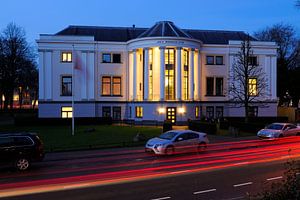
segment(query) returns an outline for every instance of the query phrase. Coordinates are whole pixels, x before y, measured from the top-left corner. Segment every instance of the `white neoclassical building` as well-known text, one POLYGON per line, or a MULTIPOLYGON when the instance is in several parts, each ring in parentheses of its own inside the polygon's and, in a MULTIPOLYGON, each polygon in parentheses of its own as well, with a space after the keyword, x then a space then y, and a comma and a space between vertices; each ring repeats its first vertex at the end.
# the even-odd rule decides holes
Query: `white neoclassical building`
MULTIPOLYGON (((168 21, 157 22, 152 28, 119 27, 70 26, 55 34, 41 34, 37 41, 39 52, 39 117, 46 118, 74 117, 95 117, 110 116, 117 120, 124 119, 139 121, 157 121, 170 120, 174 122, 179 122, 202 117, 215 118, 230 116, 244 116, 244 109, 230 106, 228 94, 228 87, 230 83, 229 75, 236 55, 240 48, 241 42, 247 36, 244 32, 236 31, 220 31, 181 29, 168 21), (73 110, 71 104, 73 98, 75 103, 73 110)), ((261 108, 255 104, 251 106, 251 114, 259 116, 276 116, 277 112, 276 81, 276 43, 259 41, 251 37, 253 53, 252 63, 263 69, 267 77, 268 86, 265 88, 268 95, 261 98, 265 101, 265 106, 261 108)), ((256 78, 252 77, 252 90, 256 88, 256 78)))

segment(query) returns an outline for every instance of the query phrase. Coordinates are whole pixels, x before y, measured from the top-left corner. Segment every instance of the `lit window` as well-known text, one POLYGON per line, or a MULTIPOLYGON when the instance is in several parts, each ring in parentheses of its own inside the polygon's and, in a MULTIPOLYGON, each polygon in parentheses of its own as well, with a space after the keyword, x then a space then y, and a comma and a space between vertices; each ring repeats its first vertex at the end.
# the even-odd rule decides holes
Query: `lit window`
POLYGON ((257 91, 257 79, 255 78, 249 78, 248 81, 248 92, 250 96, 256 96, 258 94, 257 91))
POLYGON ((136 118, 142 118, 143 116, 143 107, 139 106, 137 106, 136 108, 135 106, 136 114, 136 118))
POLYGON ((189 68, 188 64, 189 62, 188 55, 189 57, 188 52, 187 50, 184 50, 183 55, 184 63, 183 78, 183 100, 188 100, 188 81, 189 83, 188 76, 188 66, 189 68))
POLYGON ((111 77, 102 77, 102 95, 105 96, 111 95, 111 77))
POLYGON ((73 111, 72 107, 62 107, 61 110, 61 117, 64 118, 72 118, 72 115, 73 111))
POLYGON ((61 62, 72 62, 72 53, 70 52, 62 52, 61 55, 61 62))
POLYGON ((149 68, 150 66, 149 73, 149 98, 152 99, 153 99, 153 50, 151 49, 149 49, 149 68))
POLYGON ((114 97, 115 96, 120 96, 121 94, 121 77, 113 77, 112 89, 114 97))
POLYGON ((61 96, 72 96, 72 76, 62 76, 61 83, 61 96))
POLYGON ((197 106, 195 108, 195 117, 198 118, 200 117, 200 108, 201 107, 197 106))
POLYGON ((168 100, 174 100, 175 96, 175 64, 175 50, 173 49, 165 49, 165 99, 168 100))

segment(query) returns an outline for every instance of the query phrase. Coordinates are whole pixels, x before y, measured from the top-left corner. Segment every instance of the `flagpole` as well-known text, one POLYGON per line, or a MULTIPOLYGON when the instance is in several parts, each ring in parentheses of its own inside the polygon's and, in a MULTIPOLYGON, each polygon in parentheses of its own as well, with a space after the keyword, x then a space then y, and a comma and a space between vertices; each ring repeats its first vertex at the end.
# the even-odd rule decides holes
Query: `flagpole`
POLYGON ((73 47, 72 56, 73 65, 72 68, 72 135, 73 137, 75 133, 74 129, 75 131, 75 123, 74 116, 75 112, 73 111, 75 111, 74 107, 74 103, 75 89, 74 91, 75 85, 75 76, 74 72, 75 62, 74 44, 71 46, 73 47))

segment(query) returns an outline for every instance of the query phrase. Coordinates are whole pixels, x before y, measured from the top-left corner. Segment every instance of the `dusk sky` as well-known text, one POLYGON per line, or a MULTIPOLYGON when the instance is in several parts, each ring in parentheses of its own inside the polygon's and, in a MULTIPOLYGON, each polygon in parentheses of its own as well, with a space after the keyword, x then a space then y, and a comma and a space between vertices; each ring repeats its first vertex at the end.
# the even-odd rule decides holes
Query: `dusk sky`
POLYGON ((0 29, 3 30, 9 22, 14 22, 24 28, 27 34, 29 43, 34 43, 41 33, 49 34, 53 34, 70 25, 114 26, 131 26, 134 24, 138 27, 149 27, 158 21, 167 20, 172 21, 181 28, 202 29, 240 30, 251 33, 273 24, 282 22, 291 24, 295 27, 298 34, 300 33, 300 9, 295 8, 295 0, 254 0, 248 1, 242 0, 192 0, 188 1, 166 0, 153 0, 149 1, 135 0, 71 0, 25 0, 7 0, 1 2, 0 23, 0 29))

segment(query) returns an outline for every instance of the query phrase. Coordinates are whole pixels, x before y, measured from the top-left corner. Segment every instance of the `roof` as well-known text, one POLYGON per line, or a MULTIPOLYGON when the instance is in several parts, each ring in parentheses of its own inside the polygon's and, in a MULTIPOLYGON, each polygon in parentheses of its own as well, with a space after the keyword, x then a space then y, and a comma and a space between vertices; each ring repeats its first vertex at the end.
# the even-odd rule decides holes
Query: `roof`
MULTIPOLYGON (((82 36, 94 36, 95 41, 103 41, 122 42, 126 42, 133 39, 147 37, 182 37, 196 39, 201 41, 205 44, 228 44, 229 40, 243 40, 248 36, 245 32, 241 31, 234 31, 212 30, 179 29, 173 22, 167 21, 162 21, 155 24, 155 25, 149 28, 136 28, 135 26, 131 27, 112 27, 90 26, 70 26, 55 34, 55 35, 82 36)), ((250 40, 255 41, 257 40, 250 36, 250 40)))
POLYGON ((183 30, 174 25, 174 23, 169 21, 161 21, 159 22, 158 22, 153 26, 138 36, 138 38, 149 37, 180 37, 193 38, 183 30))

